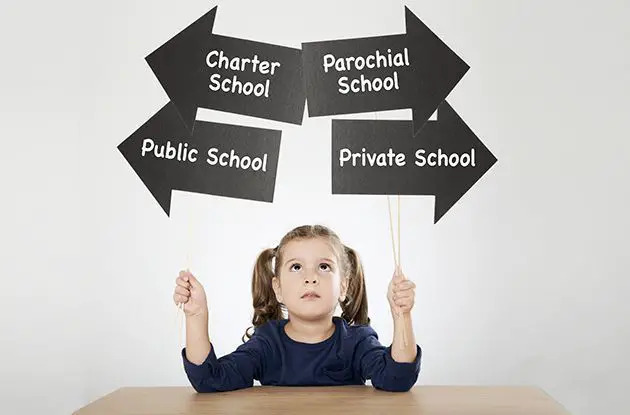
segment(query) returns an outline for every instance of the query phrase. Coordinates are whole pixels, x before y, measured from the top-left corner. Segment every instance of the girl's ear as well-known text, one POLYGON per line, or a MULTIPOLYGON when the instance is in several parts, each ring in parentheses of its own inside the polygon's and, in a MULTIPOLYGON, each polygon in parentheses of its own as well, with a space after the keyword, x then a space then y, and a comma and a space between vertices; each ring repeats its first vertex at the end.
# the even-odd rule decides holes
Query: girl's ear
POLYGON ((277 277, 273 277, 272 280, 272 285, 276 298, 279 303, 282 303, 282 295, 281 290, 280 281, 277 277))
POLYGON ((342 277, 340 283, 340 295, 339 299, 341 302, 345 301, 347 293, 349 281, 349 277, 342 277))

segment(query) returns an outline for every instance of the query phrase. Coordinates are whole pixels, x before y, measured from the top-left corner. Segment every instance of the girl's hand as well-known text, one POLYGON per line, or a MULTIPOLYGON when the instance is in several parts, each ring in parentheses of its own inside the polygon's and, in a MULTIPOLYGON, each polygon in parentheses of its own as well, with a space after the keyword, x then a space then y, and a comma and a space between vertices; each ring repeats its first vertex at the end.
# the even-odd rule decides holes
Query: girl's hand
POLYGON ((397 269, 394 273, 392 279, 389 284, 387 297, 389 302, 392 313, 394 315, 401 313, 409 313, 413 307, 415 299, 415 284, 413 281, 407 280, 401 270, 397 269))
POLYGON ((174 304, 184 303, 183 310, 187 317, 200 315, 208 311, 206 295, 203 287, 199 281, 188 271, 180 271, 179 275, 176 280, 176 285, 173 296, 174 304))

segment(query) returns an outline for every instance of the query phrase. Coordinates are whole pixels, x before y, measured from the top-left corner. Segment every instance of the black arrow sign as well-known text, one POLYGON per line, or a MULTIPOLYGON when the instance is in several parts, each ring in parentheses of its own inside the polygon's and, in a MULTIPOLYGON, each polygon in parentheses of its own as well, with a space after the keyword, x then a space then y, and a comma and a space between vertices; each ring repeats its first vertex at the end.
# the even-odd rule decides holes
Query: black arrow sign
POLYGON ((273 200, 281 135, 281 131, 197 121, 192 138, 182 123, 173 103, 169 102, 142 126, 117 147, 153 195, 167 215, 170 215, 171 191, 178 190, 270 202, 273 200))
POLYGON ((418 133, 438 106, 447 96, 470 67, 461 59, 406 7, 406 34, 321 42, 303 43, 304 73, 309 117, 318 116, 412 108, 414 136, 418 133))
POLYGON ((303 82, 301 49, 291 48, 212 34, 217 7, 215 7, 145 58, 147 62, 177 109, 186 127, 192 131, 198 107, 240 114, 295 124, 302 124, 305 101, 303 82))
POLYGON ((467 126, 445 100, 438 108, 438 121, 428 121, 418 137, 413 138, 412 121, 332 120, 332 194, 375 194, 436 195, 434 219, 435 224, 498 160, 467 126))

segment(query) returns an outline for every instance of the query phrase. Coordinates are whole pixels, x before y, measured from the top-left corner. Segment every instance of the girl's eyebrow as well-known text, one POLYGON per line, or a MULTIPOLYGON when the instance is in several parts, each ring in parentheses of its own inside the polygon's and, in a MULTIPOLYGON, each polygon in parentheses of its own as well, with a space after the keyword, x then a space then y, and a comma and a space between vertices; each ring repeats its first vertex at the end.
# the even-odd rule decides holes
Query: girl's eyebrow
POLYGON ((287 265, 286 264, 295 260, 297 260, 300 258, 293 258, 286 260, 283 265, 287 265))
MULTIPOLYGON (((292 258, 287 260, 286 260, 283 265, 285 265, 290 262, 295 261, 300 261, 303 259, 299 258, 292 258)), ((320 258, 321 261, 326 261, 335 264, 336 262, 332 259, 324 257, 320 258)))

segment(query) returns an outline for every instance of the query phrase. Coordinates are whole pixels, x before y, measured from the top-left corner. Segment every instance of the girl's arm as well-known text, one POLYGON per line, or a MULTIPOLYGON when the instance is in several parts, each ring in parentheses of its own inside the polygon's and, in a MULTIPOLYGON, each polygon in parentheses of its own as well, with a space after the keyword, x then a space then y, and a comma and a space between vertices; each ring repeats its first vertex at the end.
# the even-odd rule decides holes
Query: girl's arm
POLYGON ((392 311, 394 318, 394 324, 393 341, 391 351, 392 359, 397 362, 414 362, 416 358, 417 350, 415 337, 413 331, 413 326, 410 312, 402 313, 400 317, 395 316, 394 311, 392 311), (407 344, 405 346, 403 338, 403 329, 407 344))
POLYGON ((411 313, 415 299, 415 284, 411 281, 406 279, 399 267, 394 274, 388 288, 388 298, 393 319, 394 327, 393 340, 391 352, 393 360, 397 362, 414 362, 417 353, 415 335, 414 337, 411 313))
POLYGON ((176 281, 176 286, 173 298, 176 304, 183 304, 183 309, 186 316, 186 356, 189 361, 196 364, 201 364, 209 354, 211 350, 208 332, 208 307, 206 295, 203 286, 191 272, 181 270, 176 281))
POLYGON ((186 317, 186 358, 192 363, 199 365, 203 363, 210 353, 212 347, 209 340, 208 325, 208 311, 206 310, 199 314, 186 317))
POLYGON ((209 392, 233 390, 253 386, 253 380, 261 376, 265 352, 268 348, 263 338, 255 335, 246 343, 240 346, 233 352, 219 359, 216 356, 208 335, 208 309, 205 291, 199 281, 189 271, 182 271, 176 282, 174 297, 175 303, 183 303, 186 316, 186 346, 181 352, 186 374, 191 384, 197 392, 209 392))
MULTIPOLYGON (((241 389, 253 386, 254 379, 261 379, 265 360, 270 356, 268 344, 264 336, 255 334, 247 342, 241 345, 233 352, 220 358, 215 355, 214 349, 209 342, 205 345, 209 351, 200 361, 192 362, 188 358, 189 353, 187 349, 182 351, 185 372, 193 388, 198 392, 221 392, 241 389)), ((196 350, 201 356, 205 351, 196 350)), ((190 356, 197 352, 191 351, 190 356)), ((207 333, 205 339, 207 340, 207 333)))
POLYGON ((364 326, 356 330, 356 336, 357 343, 355 347, 354 360, 353 364, 362 379, 370 379, 373 386, 378 389, 396 392, 408 391, 416 383, 420 370, 422 350, 409 339, 409 343, 414 349, 414 360, 407 362, 401 362, 394 360, 396 344, 393 344, 389 347, 385 347, 379 342, 377 333, 369 326, 364 326))
POLYGON ((410 311, 413 305, 415 294, 415 284, 404 278, 402 272, 397 271, 389 285, 387 297, 389 301, 394 323, 394 338, 391 346, 386 348, 379 343, 377 335, 371 327, 365 327, 358 331, 358 342, 355 352, 355 366, 359 369, 362 379, 371 379, 372 385, 376 388, 389 391, 408 391, 415 383, 418 377, 422 352, 415 339, 410 311), (406 347, 403 338, 403 330, 406 337, 406 347), (400 317, 396 314, 402 313, 400 317))

